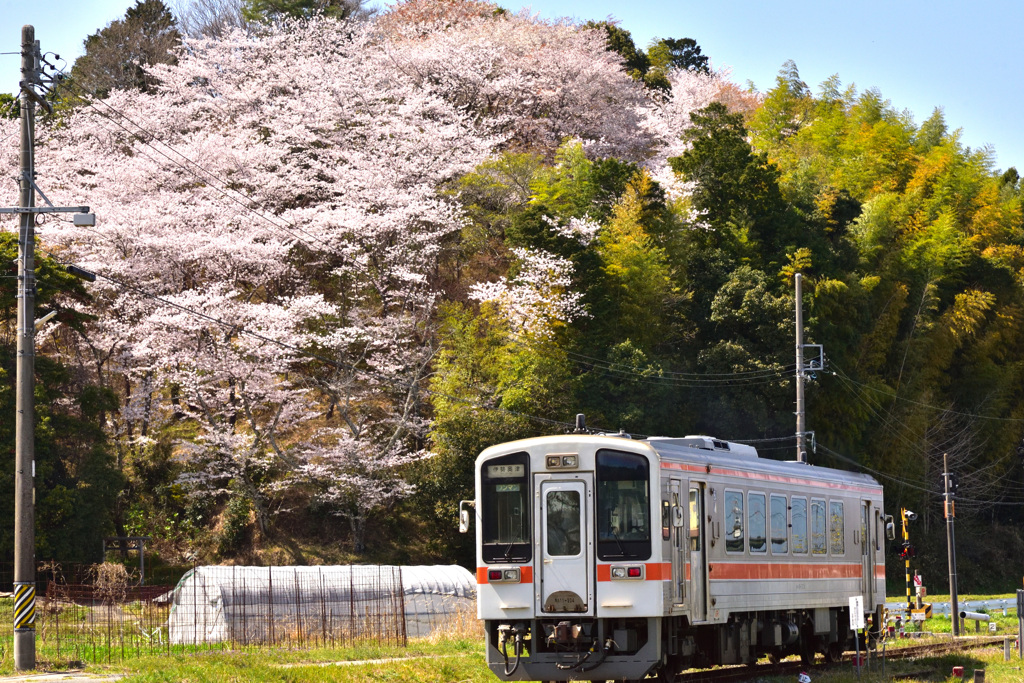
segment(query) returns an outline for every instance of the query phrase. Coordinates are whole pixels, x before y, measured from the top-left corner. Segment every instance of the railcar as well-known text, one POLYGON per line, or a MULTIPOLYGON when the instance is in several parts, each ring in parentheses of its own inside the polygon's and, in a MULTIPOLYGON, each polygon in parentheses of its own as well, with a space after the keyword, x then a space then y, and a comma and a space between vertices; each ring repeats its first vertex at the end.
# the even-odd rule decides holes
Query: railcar
POLYGON ((486 624, 488 665, 502 680, 638 680, 653 674, 666 681, 688 667, 750 662, 798 654, 807 662, 819 653, 835 661, 851 642, 850 624, 867 617, 871 638, 878 636, 885 596, 884 541, 893 519, 883 513, 883 488, 870 476, 800 463, 761 459, 753 447, 704 436, 634 439, 613 435, 570 434, 528 439, 489 447, 476 459, 476 499, 461 503, 462 527, 468 528, 471 511, 475 518, 479 618, 486 624))

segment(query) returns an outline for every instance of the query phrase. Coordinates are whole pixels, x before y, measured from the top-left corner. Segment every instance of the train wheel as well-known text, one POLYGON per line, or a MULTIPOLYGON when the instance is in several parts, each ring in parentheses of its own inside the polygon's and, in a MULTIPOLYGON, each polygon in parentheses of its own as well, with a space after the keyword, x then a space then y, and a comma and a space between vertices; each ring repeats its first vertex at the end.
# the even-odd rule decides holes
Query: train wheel
POLYGON ((842 644, 838 641, 833 643, 829 643, 824 650, 824 656, 826 663, 836 663, 842 661, 843 649, 842 644))

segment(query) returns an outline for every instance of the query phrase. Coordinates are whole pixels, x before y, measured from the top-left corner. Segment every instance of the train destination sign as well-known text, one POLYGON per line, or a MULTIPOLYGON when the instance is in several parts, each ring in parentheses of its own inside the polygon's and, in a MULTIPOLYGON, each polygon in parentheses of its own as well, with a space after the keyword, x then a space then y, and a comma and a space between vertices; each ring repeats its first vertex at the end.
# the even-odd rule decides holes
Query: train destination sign
POLYGON ((490 465, 487 469, 488 477, 492 478, 515 477, 521 477, 525 475, 525 464, 504 464, 502 465, 490 465))

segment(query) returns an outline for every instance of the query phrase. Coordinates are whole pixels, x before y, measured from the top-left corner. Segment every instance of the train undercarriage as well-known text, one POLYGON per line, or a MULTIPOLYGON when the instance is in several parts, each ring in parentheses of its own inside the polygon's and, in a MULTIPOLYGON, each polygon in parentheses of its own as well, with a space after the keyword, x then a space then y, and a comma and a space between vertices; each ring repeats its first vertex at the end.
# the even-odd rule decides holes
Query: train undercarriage
MULTIPOLYGON (((486 623, 488 638, 487 660, 492 671, 503 680, 594 680, 639 681, 650 674, 662 681, 673 681, 677 672, 723 664, 751 664, 765 657, 774 662, 798 654, 804 662, 812 662, 817 654, 822 654, 827 662, 839 660, 845 650, 854 647, 846 608, 819 609, 772 611, 734 614, 725 624, 690 624, 686 617, 601 619, 587 618, 558 618, 525 620, 512 623, 490 621, 486 623)), ((875 614, 873 622, 880 623, 880 615, 875 614)))

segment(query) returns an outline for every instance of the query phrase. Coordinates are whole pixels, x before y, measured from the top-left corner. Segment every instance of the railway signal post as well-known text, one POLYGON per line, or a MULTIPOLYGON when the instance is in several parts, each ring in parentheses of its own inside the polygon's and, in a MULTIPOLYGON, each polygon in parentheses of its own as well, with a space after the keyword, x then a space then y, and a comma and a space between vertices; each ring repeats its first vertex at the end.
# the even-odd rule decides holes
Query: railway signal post
POLYGON ((905 571, 907 606, 907 619, 910 619, 914 607, 912 599, 912 582, 910 564, 910 559, 915 556, 916 552, 912 544, 910 544, 908 530, 908 522, 916 520, 918 516, 913 512, 901 507, 902 535, 902 542, 900 555, 905 561, 905 571))

